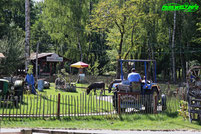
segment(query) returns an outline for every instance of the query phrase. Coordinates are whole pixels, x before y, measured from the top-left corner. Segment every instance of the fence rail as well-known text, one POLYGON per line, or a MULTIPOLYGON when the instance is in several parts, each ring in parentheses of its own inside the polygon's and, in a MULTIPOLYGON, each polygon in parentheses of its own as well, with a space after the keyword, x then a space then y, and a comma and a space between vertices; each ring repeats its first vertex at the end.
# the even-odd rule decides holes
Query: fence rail
MULTIPOLYGON (((146 95, 139 95, 134 98, 130 96, 125 96, 121 98, 124 98, 119 100, 119 96, 99 96, 90 94, 89 96, 84 93, 75 96, 69 95, 59 95, 61 94, 56 95, 44 96, 40 95, 30 96, 25 96, 21 98, 15 99, 17 98, 0 98, 1 101, 0 106, 0 117, 3 119, 24 118, 51 118, 72 117, 86 116, 109 115, 125 114, 146 113, 155 113, 151 102, 152 96, 146 95)), ((167 106, 169 108, 165 111, 174 112, 179 109, 179 100, 175 98, 167 98, 167 106)), ((161 113, 161 111, 157 109, 157 113, 161 113)))

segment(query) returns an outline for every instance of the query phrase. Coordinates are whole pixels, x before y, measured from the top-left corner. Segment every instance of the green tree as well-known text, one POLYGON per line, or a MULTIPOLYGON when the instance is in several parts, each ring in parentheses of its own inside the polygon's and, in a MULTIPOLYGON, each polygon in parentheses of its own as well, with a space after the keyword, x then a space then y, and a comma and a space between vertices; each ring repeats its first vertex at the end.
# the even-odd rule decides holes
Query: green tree
POLYGON ((9 33, 8 31, 8 36, 3 36, 5 37, 1 40, 0 41, 0 47, 1 51, 5 56, 6 58, 2 60, 0 67, 1 67, 1 74, 3 74, 8 75, 16 73, 17 69, 21 67, 23 65, 24 61, 24 32, 18 27, 13 23, 11 23, 10 26, 9 33))
MULTIPOLYGON (((90 22, 91 29, 98 31, 102 31, 107 32, 108 38, 107 37, 108 45, 112 46, 117 49, 118 55, 117 60, 122 58, 124 54, 124 48, 126 44, 124 44, 125 38, 130 31, 131 28, 133 30, 138 23, 139 19, 143 16, 140 9, 140 1, 136 0, 123 1, 113 0, 101 0, 96 6, 92 13, 92 18, 90 22)), ((116 69, 117 74, 116 77, 119 78, 120 76, 120 64, 118 60, 117 63, 117 71, 116 69)))
POLYGON ((89 4, 87 0, 78 0, 76 1, 72 0, 66 1, 61 0, 55 1, 53 0, 49 0, 44 2, 44 6, 42 14, 42 21, 44 25, 44 30, 48 31, 48 33, 53 41, 54 41, 55 45, 54 45, 56 52, 67 57, 71 57, 73 59, 79 60, 83 60, 84 54, 86 48, 87 42, 87 37, 84 29, 88 15, 88 4, 89 4))

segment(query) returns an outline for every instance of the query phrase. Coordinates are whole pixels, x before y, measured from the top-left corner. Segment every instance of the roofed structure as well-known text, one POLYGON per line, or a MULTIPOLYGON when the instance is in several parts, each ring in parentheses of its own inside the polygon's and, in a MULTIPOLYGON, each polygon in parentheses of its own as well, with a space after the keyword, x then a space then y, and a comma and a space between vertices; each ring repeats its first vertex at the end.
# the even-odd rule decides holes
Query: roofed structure
MULTIPOLYGON (((39 53, 38 56, 38 58, 42 58, 48 56, 55 54, 53 53, 39 53)), ((35 60, 36 58, 36 53, 31 53, 30 58, 30 60, 35 60)))
POLYGON ((6 57, 2 54, 4 53, 0 53, 0 58, 4 58, 6 57))
MULTIPOLYGON (((56 73, 57 73, 56 71, 57 66, 55 66, 59 63, 60 63, 59 67, 63 68, 64 62, 71 61, 68 59, 63 57, 58 55, 59 54, 53 53, 38 53, 38 70, 39 76, 51 76, 56 73)), ((34 67, 33 72, 35 75, 36 65, 36 53, 31 53, 30 58, 30 60, 34 67)))

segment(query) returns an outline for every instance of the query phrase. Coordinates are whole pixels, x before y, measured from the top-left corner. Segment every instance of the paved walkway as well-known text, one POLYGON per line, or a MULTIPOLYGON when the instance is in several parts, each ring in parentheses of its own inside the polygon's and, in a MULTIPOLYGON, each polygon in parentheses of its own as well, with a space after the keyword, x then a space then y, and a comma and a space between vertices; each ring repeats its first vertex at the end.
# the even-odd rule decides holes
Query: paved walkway
MULTIPOLYGON (((80 133, 85 134, 93 134, 91 133, 96 134, 201 134, 201 131, 125 131, 109 130, 75 130, 71 129, 73 130, 69 130, 53 129, 36 129, 38 130, 42 130, 55 131, 71 133, 78 134, 80 133)), ((3 128, 2 127, 1 132, 19 132, 24 128, 13 129, 5 128, 7 129, 3 128)))

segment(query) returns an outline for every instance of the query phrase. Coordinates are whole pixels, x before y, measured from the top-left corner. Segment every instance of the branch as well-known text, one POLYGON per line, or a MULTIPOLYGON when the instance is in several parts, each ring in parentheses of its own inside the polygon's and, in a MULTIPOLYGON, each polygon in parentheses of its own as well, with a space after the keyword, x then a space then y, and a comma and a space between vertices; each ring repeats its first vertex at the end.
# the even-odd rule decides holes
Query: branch
POLYGON ((120 31, 121 34, 122 32, 121 27, 120 26, 115 19, 115 24, 116 24, 120 31))
POLYGON ((126 59, 128 55, 129 54, 131 49, 132 49, 134 45, 133 40, 134 31, 134 27, 135 27, 137 23, 136 21, 132 28, 131 41, 131 46, 124 57, 124 59, 126 59))

